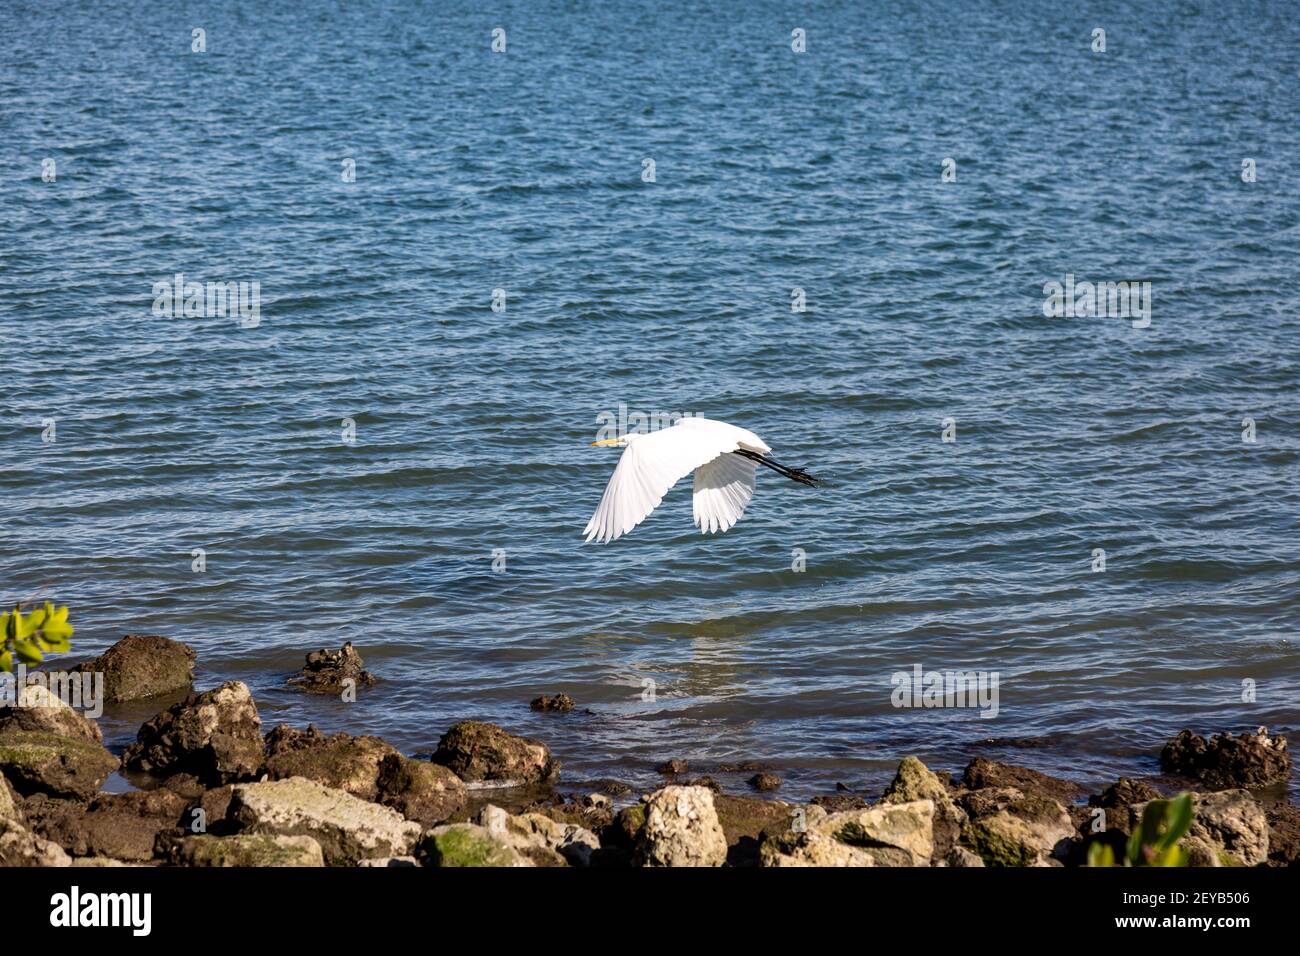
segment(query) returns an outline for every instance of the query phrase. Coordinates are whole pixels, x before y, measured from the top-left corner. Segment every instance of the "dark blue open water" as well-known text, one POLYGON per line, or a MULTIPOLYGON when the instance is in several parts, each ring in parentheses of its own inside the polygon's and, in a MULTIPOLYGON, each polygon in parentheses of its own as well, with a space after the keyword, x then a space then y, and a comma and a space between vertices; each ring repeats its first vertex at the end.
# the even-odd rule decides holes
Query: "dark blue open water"
MULTIPOLYGON (((0 442, 0 581, 9 600, 39 590, 73 607, 76 652, 97 652, 126 632, 165 633, 199 649, 202 687, 230 677, 250 682, 266 720, 382 734, 407 752, 427 752, 452 720, 475 715, 548 741, 575 782, 607 775, 645 785, 659 760, 766 761, 785 776, 787 796, 881 783, 905 753, 954 769, 979 752, 1091 781, 1154 771, 1159 744, 1175 731, 1300 727, 1300 487, 1300 259, 1300 28, 1291 3, 436 3, 7 3, 0 12, 0 442), (641 412, 694 412, 753 428, 785 459, 829 480, 816 492, 763 473, 749 515, 727 535, 705 538, 692 529, 687 484, 629 537, 603 547, 580 541, 618 452, 590 447, 601 412, 641 412), (1000 711, 893 708, 890 675, 914 667, 999 672, 1000 711), (1151 326, 1119 318, 1045 318, 1043 285, 1065 279, 1152 282, 1151 326), (353 638, 384 682, 350 705, 282 687, 307 650, 353 638), (261 322, 154 314, 152 286, 180 272, 193 281, 259 281, 261 322), (527 700, 560 689, 592 713, 533 715, 527 700), (1031 738, 1036 747, 976 746, 989 738, 1031 738), (792 29, 807 30, 807 53, 791 51, 792 29), (791 313, 792 288, 806 290, 807 311, 791 313), (1090 50, 1093 28, 1107 30, 1106 53, 1090 50), (193 28, 205 29, 207 52, 191 53, 193 28), (506 29, 506 53, 490 52, 495 27, 506 29)), ((133 713, 106 722, 121 745, 142 718, 133 713)))

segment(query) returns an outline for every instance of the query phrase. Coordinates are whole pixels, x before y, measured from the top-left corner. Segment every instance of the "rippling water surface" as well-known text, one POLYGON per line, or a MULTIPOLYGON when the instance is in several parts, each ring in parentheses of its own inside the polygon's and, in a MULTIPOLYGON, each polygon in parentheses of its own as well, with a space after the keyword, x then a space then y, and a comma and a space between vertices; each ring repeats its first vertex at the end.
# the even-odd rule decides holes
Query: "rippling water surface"
MULTIPOLYGON (((645 787, 661 759, 765 762, 785 776, 787 796, 880 785, 908 752, 949 770, 982 752, 1092 782, 1155 771, 1159 743, 1176 731, 1300 726, 1300 527, 1298 79, 1300 34, 1292 5, 977 3, 380 3, 7 4, 0 23, 0 347, 3 355, 0 571, 9 599, 45 591, 73 608, 77 652, 98 652, 126 632, 165 633, 198 649, 201 687, 234 677, 252 685, 265 720, 381 734, 409 753, 428 753, 452 720, 473 715, 548 741, 572 783, 613 776, 645 787), (688 411, 753 427, 784 459, 828 480, 815 491, 764 472, 748 515, 722 537, 694 532, 686 482, 631 536, 604 547, 580 541, 618 452, 592 447, 598 414, 688 411), (915 666, 998 672, 999 711, 894 708, 891 674, 915 666), (154 314, 152 287, 179 272, 199 281, 259 281, 260 323, 154 314), (1149 279, 1153 321, 1043 317, 1043 283, 1149 279), (384 681, 350 705, 283 686, 307 650, 352 638, 384 681), (529 698, 563 689, 581 705, 566 717, 530 713, 529 698), (791 52, 793 28, 807 30, 808 53, 791 52), (1104 55, 1088 48, 1097 26, 1108 30, 1104 55), (489 50, 494 27, 506 29, 506 53, 489 50), (191 53, 193 28, 205 29, 207 52, 191 53), (806 290, 807 312, 791 312, 793 288, 806 290), (1256 160, 1258 181, 1242 182, 1242 159, 1256 160)), ((114 746, 127 742, 141 718, 133 712, 106 721, 114 746)))

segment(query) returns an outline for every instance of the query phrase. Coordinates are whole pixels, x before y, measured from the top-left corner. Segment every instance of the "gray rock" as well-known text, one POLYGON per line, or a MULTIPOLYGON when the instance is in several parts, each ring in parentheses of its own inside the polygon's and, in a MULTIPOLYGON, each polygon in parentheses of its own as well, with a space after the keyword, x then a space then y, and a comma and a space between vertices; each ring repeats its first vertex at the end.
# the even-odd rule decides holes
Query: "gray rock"
POLYGON ((102 732, 96 722, 79 713, 44 686, 37 684, 30 684, 21 690, 12 706, 0 707, 0 732, 10 729, 50 733, 97 744, 102 744, 102 732))
POLYGON ((12 819, 0 819, 0 867, 61 867, 70 865, 71 859, 57 844, 36 835, 12 819))
MULTIPOLYGON (((1270 847, 1270 829, 1266 812, 1248 791, 1239 789, 1193 795, 1194 809, 1192 824, 1180 844, 1189 855, 1188 866, 1254 866, 1267 861, 1270 847)), ((1140 802, 1127 807, 1127 819, 1116 819, 1116 828, 1130 834, 1138 826, 1148 802, 1140 802)))
POLYGON ((957 842, 961 831, 967 821, 967 813, 956 804, 948 788, 940 778, 915 757, 908 757, 901 761, 895 776, 882 798, 882 803, 906 803, 922 800, 930 800, 934 805, 933 834, 934 841, 933 856, 937 859, 944 859, 957 842))
POLYGON ((640 830, 637 857, 638 866, 722 866, 727 856, 727 841, 715 809, 712 791, 705 787, 691 786, 666 786, 652 794, 646 802, 644 826, 640 830))
POLYGON ((961 834, 960 843, 980 856, 988 867, 1056 866, 1071 850, 1076 831, 1068 810, 1060 802, 1042 793, 1026 794, 1013 787, 991 787, 961 795, 959 802, 968 815, 968 821, 961 834))
POLYGON ((363 859, 409 855, 422 834, 421 826, 405 819, 392 809, 362 800, 344 791, 327 787, 307 778, 296 778, 238 785, 233 788, 227 819, 246 833, 311 836, 318 842, 328 865, 355 864, 363 859))
POLYGON ((1256 866, 1267 861, 1269 853, 1269 824, 1263 808, 1246 790, 1237 789, 1196 795, 1193 822, 1186 836, 1204 840, 1231 858, 1220 862, 1256 866))
POLYGON ((943 860, 943 865, 955 868, 982 867, 986 866, 983 859, 972 851, 959 845, 953 845, 943 860))
POLYGON ((558 865, 589 866, 594 853, 600 849, 600 841, 592 831, 576 825, 559 822, 541 813, 533 812, 511 815, 499 807, 487 804, 480 812, 477 822, 496 838, 532 860, 535 865, 558 865))
POLYGON ((814 825, 817 830, 847 845, 860 849, 879 866, 930 866, 935 848, 933 830, 935 803, 927 798, 903 803, 882 803, 866 808, 832 813, 823 821, 814 825))

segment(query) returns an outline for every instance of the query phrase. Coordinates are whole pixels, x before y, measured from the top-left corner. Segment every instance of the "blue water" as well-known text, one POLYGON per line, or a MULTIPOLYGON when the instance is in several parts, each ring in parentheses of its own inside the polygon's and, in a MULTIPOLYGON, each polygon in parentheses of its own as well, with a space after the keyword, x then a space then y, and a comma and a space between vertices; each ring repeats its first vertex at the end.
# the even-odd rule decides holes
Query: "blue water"
MULTIPOLYGON (((73 608, 75 652, 96 653, 127 632, 168 634, 198 649, 201 688, 232 677, 252 686, 265 720, 380 734, 410 753, 427 753, 452 721, 474 715, 549 742, 573 785, 605 776, 647 786, 659 761, 765 762, 785 778, 784 796, 881 785, 908 752, 949 770, 982 753, 1091 782, 1154 772, 1160 743, 1175 732, 1300 727, 1298 463, 1300 26, 1289 3, 751 3, 132 3, 7 2, 0 14, 0 442, 0 581, 9 600, 40 592, 73 608), (632 535, 604 547, 580 540, 619 452, 588 445, 619 403, 646 413, 696 413, 746 426, 828 483, 815 491, 764 472, 748 515, 725 536, 693 530, 686 482, 632 535), (914 667, 999 673, 999 712, 892 707, 890 675, 914 667), (383 682, 349 705, 284 687, 306 651, 352 638, 383 682), (1045 282, 1150 280, 1152 320, 1043 316, 1045 282), (181 272, 190 280, 259 282, 259 322, 155 313, 153 286, 181 272), (529 698, 563 689, 590 713, 534 715, 529 698), (791 51, 792 29, 806 29, 807 53, 791 51), (1107 30, 1106 53, 1090 50, 1093 28, 1107 30)), ((142 718, 134 710, 105 717, 112 745, 127 743, 142 718)))

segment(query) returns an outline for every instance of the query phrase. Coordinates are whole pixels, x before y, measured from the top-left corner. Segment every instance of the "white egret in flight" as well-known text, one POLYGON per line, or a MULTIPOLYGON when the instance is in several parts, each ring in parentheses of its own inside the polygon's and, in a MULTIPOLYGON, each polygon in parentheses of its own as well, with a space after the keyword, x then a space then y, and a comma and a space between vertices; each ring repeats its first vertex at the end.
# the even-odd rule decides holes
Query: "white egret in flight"
POLYGON ((726 532, 740 518, 754 493, 756 468, 760 464, 804 485, 816 486, 821 482, 802 470, 781 464, 768 457, 771 448, 751 431, 719 421, 686 416, 669 428, 591 442, 593 446, 625 447, 598 506, 585 530, 586 540, 610 541, 628 533, 646 518, 678 480, 694 471, 693 507, 695 524, 705 533, 726 532))

